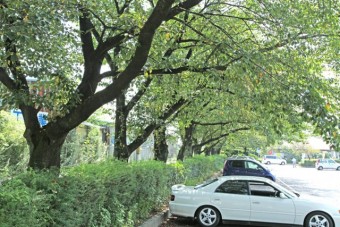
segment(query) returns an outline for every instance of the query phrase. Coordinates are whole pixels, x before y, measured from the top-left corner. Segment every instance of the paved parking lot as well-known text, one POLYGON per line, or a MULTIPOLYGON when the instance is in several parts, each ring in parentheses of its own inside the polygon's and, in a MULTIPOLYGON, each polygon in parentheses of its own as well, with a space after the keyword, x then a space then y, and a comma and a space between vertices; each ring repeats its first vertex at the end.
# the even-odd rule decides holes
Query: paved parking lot
MULTIPOLYGON (((340 171, 330 170, 325 170, 319 171, 314 168, 303 168, 299 166, 295 168, 291 165, 271 165, 266 167, 268 167, 278 179, 278 181, 281 181, 285 184, 293 188, 303 196, 308 195, 320 197, 326 200, 338 201, 340 204, 340 171)), ((198 227, 199 225, 195 222, 186 219, 178 218, 169 218, 167 222, 160 226, 163 227, 198 227)), ((241 227, 241 226, 219 225, 222 227, 241 227)))
POLYGON ((304 194, 321 197, 328 199, 335 200, 340 202, 340 171, 332 170, 324 170, 320 171, 313 168, 302 168, 300 167, 294 168, 290 165, 283 166, 277 165, 268 166, 272 171, 279 179, 299 192, 303 195, 304 194))

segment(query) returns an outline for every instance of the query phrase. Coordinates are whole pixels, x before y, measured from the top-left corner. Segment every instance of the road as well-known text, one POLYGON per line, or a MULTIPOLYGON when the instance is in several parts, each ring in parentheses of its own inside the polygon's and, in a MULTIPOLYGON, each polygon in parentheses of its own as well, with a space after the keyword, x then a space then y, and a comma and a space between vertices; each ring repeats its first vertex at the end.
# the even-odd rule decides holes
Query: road
POLYGON ((340 171, 330 170, 325 170, 319 171, 314 168, 294 168, 290 165, 285 166, 271 166, 269 167, 273 173, 275 175, 282 181, 296 190, 302 194, 305 194, 320 197, 327 199, 335 200, 340 202, 340 171))
MULTIPOLYGON (((340 204, 340 171, 330 170, 325 170, 319 171, 314 168, 305 168, 299 167, 293 168, 292 165, 270 165, 269 168, 275 176, 277 176, 279 182, 281 181, 285 184, 294 189, 302 195, 310 195, 324 198, 326 200, 338 201, 340 204)), ((170 217, 167 221, 162 224, 161 227, 200 227, 196 222, 182 218, 178 218, 170 217)), ((233 226, 227 225, 219 225, 222 227, 243 227, 245 226, 237 225, 233 226)))

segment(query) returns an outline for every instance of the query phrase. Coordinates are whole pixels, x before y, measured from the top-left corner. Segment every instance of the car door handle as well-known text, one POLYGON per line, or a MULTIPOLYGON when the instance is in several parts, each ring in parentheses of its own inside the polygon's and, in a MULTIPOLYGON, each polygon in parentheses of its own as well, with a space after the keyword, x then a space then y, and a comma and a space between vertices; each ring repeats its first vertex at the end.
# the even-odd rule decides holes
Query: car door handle
POLYGON ((254 204, 260 204, 260 202, 251 202, 254 204))

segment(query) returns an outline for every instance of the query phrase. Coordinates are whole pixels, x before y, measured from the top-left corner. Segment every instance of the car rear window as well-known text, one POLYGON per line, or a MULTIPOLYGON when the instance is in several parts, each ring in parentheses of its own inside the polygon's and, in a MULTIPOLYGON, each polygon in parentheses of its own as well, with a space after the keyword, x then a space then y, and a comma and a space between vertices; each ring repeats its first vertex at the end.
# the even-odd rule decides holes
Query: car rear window
POLYGON ((237 194, 241 194, 243 195, 248 194, 248 186, 246 181, 233 180, 230 180, 226 181, 217 188, 215 192, 220 193, 237 194))
POLYGON ((266 156, 266 158, 272 159, 276 159, 278 157, 274 156, 266 156))
POLYGON ((244 161, 242 160, 233 160, 231 164, 232 167, 240 168, 244 168, 244 161))
POLYGON ((195 185, 195 189, 201 188, 206 186, 217 181, 218 179, 219 178, 216 178, 208 180, 203 183, 196 186, 195 185))

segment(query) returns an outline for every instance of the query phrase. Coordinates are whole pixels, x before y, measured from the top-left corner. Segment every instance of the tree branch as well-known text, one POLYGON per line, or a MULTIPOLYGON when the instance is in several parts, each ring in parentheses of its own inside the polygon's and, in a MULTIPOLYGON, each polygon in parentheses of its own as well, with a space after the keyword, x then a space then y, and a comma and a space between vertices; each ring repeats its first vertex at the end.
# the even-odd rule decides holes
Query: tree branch
MULTIPOLYGON (((153 123, 151 124, 145 128, 144 132, 136 138, 133 142, 128 145, 128 150, 130 153, 130 154, 146 141, 146 140, 154 130, 161 126, 164 123, 153 123)), ((184 105, 188 102, 188 101, 182 98, 170 107, 158 118, 161 121, 159 122, 163 122, 169 118, 175 113, 184 105)))
POLYGON ((235 133, 235 132, 248 130, 251 128, 247 127, 242 127, 244 128, 240 128, 229 131, 229 132, 218 136, 210 139, 206 141, 199 144, 194 145, 193 148, 197 147, 201 147, 214 141, 218 140, 231 134, 231 133, 235 133))
POLYGON ((188 10, 193 7, 199 4, 203 0, 187 0, 187 1, 179 3, 178 5, 172 8, 171 9, 166 18, 166 20, 168 20, 172 19, 177 15, 184 11, 188 10))
POLYGON ((11 90, 15 90, 17 88, 15 82, 11 79, 6 71, 3 67, 0 67, 0 80, 7 88, 11 90))
POLYGON ((86 8, 85 8, 81 6, 79 10, 81 14, 79 17, 80 33, 81 31, 80 36, 82 43, 82 48, 84 60, 85 68, 90 66, 89 65, 92 63, 92 59, 94 51, 94 47, 91 34, 91 30, 94 28, 89 18, 89 13, 86 8))
POLYGON ((131 110, 136 104, 144 94, 151 83, 153 79, 152 77, 148 77, 144 82, 142 86, 139 90, 133 97, 126 106, 125 110, 126 112, 130 112, 131 110))
POLYGON ((193 121, 194 124, 204 126, 208 126, 221 125, 225 125, 229 124, 234 123, 234 121, 220 122, 210 122, 212 123, 207 122, 203 122, 193 121))
POLYGON ((148 19, 143 26, 139 34, 138 41, 134 55, 123 72, 118 76, 114 83, 111 84, 104 89, 88 97, 80 104, 68 114, 54 122, 52 122, 48 129, 51 136, 60 131, 67 131, 78 125, 89 117, 92 113, 103 105, 115 99, 121 94, 122 90, 126 89, 133 79, 140 75, 139 73, 147 60, 155 32, 164 20, 175 0, 159 0, 148 19))

